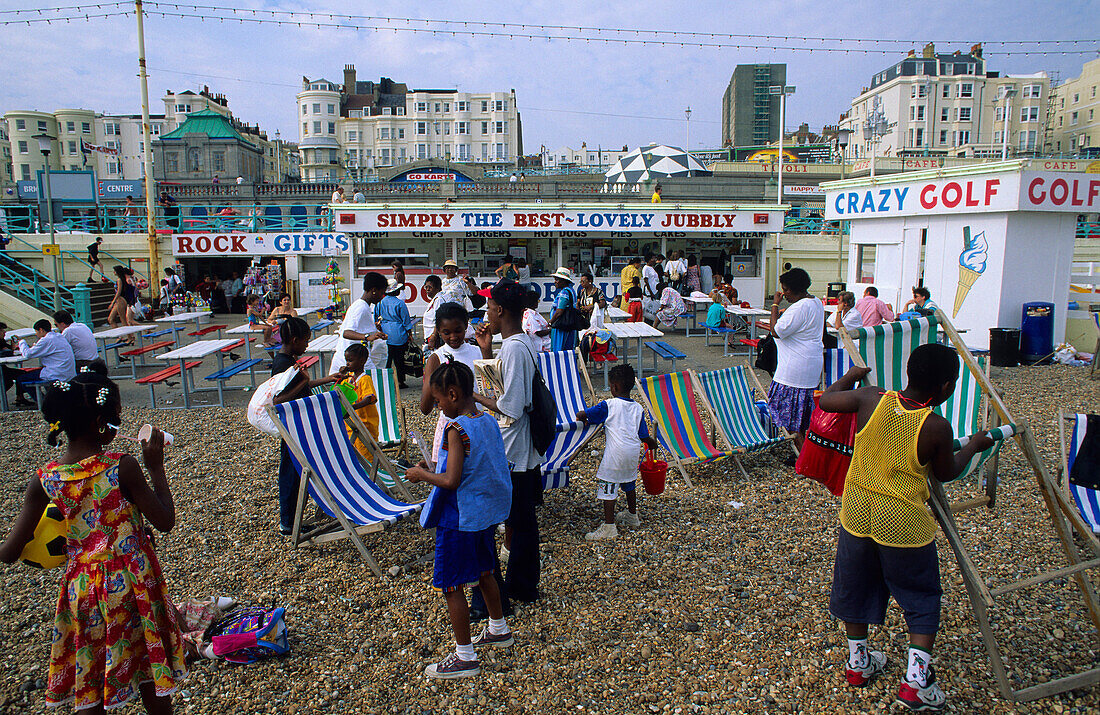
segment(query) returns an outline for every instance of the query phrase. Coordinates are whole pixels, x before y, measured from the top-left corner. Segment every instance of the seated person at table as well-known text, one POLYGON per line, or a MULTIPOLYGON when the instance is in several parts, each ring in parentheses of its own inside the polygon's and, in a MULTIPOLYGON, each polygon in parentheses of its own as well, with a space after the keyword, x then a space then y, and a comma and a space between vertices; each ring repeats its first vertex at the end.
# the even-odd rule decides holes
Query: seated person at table
POLYGON ((930 291, 925 287, 921 286, 917 286, 912 289, 913 298, 906 302, 898 317, 902 319, 916 317, 927 314, 928 311, 935 311, 939 310, 939 306, 930 298, 930 291), (907 316, 906 313, 913 313, 907 316))
MULTIPOLYGON (((722 301, 724 295, 720 289, 716 288, 710 293, 712 303, 708 310, 705 325, 711 329, 726 328, 732 327, 727 318, 727 313, 722 301)), ((727 340, 731 347, 733 346, 732 340, 727 340)))
MULTIPOLYGON (((6 332, 9 328, 6 323, 0 322, 0 358, 13 356, 16 345, 16 340, 7 338, 6 332)), ((2 387, 5 392, 14 383, 16 375, 19 371, 10 367, 0 365, 0 376, 2 376, 2 387)))
POLYGON ((256 295, 250 295, 247 301, 246 313, 249 326, 253 328, 262 328, 263 332, 263 348, 273 347, 277 344, 272 337, 275 325, 267 321, 264 315, 260 300, 260 296, 256 295))
POLYGON ((842 329, 849 330, 854 330, 863 327, 863 318, 860 312, 855 306, 855 298, 854 293, 847 291, 841 291, 837 297, 837 309, 834 315, 834 326, 838 331, 842 329))
POLYGON ((32 347, 24 339, 18 342, 18 351, 23 358, 28 359, 36 358, 40 360, 41 367, 25 370, 16 376, 17 392, 16 406, 34 406, 32 388, 25 383, 41 380, 69 380, 76 376, 76 367, 73 351, 67 340, 60 334, 52 331, 49 321, 43 319, 36 322, 33 326, 38 339, 32 347))
POLYGON ((53 320, 58 330, 70 345, 73 350, 76 368, 79 369, 88 365, 99 357, 97 344, 90 328, 83 323, 75 322, 69 312, 64 310, 59 310, 53 314, 53 320))

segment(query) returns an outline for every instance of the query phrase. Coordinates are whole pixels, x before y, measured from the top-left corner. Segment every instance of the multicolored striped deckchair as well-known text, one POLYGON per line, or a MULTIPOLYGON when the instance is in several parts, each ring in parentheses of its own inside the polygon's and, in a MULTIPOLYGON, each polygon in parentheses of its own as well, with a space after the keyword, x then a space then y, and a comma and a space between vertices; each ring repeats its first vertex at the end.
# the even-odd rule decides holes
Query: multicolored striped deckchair
POLYGON ((390 369, 367 368, 364 372, 371 377, 376 392, 379 417, 379 431, 377 442, 382 446, 383 450, 397 458, 405 456, 407 447, 405 438, 406 432, 404 404, 401 399, 395 370, 390 369))
MULTIPOLYGON (((389 495, 372 477, 366 461, 354 447, 345 428, 345 413, 357 436, 374 454, 374 464, 389 464, 381 449, 340 391, 330 391, 266 408, 289 449, 301 477, 291 541, 295 547, 306 542, 317 544, 345 538, 351 540, 371 570, 381 579, 382 570, 361 539, 361 534, 383 530, 388 525, 417 513, 422 505, 403 502, 389 495), (308 493, 315 500, 321 510, 333 519, 310 525, 302 523, 308 493)), ((407 499, 411 499, 403 479, 399 475, 396 479, 397 490, 407 499)))
POLYGON ((789 437, 769 437, 761 423, 753 393, 745 377, 745 367, 739 365, 721 370, 699 373, 689 371, 694 382, 701 392, 701 397, 715 427, 732 447, 734 460, 747 479, 748 475, 738 455, 760 450, 783 441, 789 437))
POLYGON ((602 427, 579 422, 576 418, 577 413, 588 408, 585 397, 585 387, 595 401, 595 394, 586 370, 577 350, 537 352, 538 368, 556 403, 556 432, 544 458, 542 469, 543 486, 547 489, 567 487, 569 482, 569 462, 602 427))
POLYGON ((1094 533, 1100 534, 1100 491, 1070 483, 1070 474, 1079 451, 1083 444, 1087 428, 1087 415, 1082 413, 1068 414, 1060 412, 1058 416, 1059 435, 1062 447, 1062 484, 1067 494, 1072 497, 1081 515, 1094 533), (1065 433, 1065 421, 1071 422, 1071 427, 1068 442, 1065 433))
POLYGON ((699 413, 698 403, 690 375, 687 371, 654 376, 637 382, 643 403, 652 420, 657 425, 657 438, 670 455, 688 487, 693 487, 685 465, 714 461, 731 456, 734 450, 720 431, 717 436, 724 449, 717 449, 708 437, 706 428, 699 413))

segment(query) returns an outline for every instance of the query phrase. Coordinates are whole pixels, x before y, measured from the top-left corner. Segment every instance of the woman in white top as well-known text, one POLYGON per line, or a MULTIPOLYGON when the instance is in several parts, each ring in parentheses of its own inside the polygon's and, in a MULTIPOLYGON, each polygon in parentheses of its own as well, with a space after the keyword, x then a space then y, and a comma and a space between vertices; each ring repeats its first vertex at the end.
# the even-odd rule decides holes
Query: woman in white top
POLYGON ((771 323, 778 354, 777 368, 768 392, 768 407, 773 421, 795 434, 796 447, 801 448, 813 408, 813 391, 819 384, 823 363, 824 307, 820 299, 808 294, 811 281, 807 272, 800 268, 793 268, 779 276, 781 290, 775 293, 771 307, 771 323), (780 316, 779 302, 785 298, 790 305, 780 316))
MULTIPOLYGON (((430 390, 430 375, 446 361, 454 361, 464 363, 473 371, 475 360, 482 359, 482 353, 478 346, 465 342, 465 336, 469 324, 468 313, 462 305, 452 302, 444 302, 437 308, 435 316, 435 332, 443 342, 426 360, 424 370, 424 376, 420 406, 421 412, 427 416, 435 407, 435 401, 430 390)), ((450 420, 440 411, 433 439, 433 460, 438 462, 440 448, 446 425, 450 420)))
POLYGON ((838 302, 834 320, 834 326, 838 330, 854 330, 863 327, 862 317, 858 309, 855 308, 855 298, 854 293, 847 291, 842 291, 837 296, 838 302))

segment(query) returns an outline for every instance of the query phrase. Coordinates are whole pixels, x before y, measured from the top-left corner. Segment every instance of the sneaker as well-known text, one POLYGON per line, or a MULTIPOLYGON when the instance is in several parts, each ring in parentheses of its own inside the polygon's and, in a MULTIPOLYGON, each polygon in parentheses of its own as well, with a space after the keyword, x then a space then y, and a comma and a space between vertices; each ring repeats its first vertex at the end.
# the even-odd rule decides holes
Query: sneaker
POLYGON ((887 661, 885 654, 878 651, 867 651, 868 657, 867 665, 861 668, 852 668, 849 662, 846 666, 846 677, 849 684, 854 687, 864 687, 868 685, 884 672, 887 661))
POLYGON ((456 679, 477 676, 480 672, 479 661, 463 661, 455 653, 451 653, 448 657, 439 662, 428 665, 424 672, 427 677, 443 679, 456 679))
POLYGON ((616 518, 616 521, 618 525, 633 529, 637 529, 642 525, 637 514, 628 511, 619 513, 616 518))
POLYGON ((501 634, 492 634, 487 626, 483 626, 481 633, 472 639, 472 643, 473 647, 490 646, 500 648, 510 647, 514 645, 514 638, 511 631, 501 634))
POLYGON ((896 702, 912 711, 942 711, 946 709, 946 695, 935 680, 934 670, 930 667, 927 684, 923 687, 907 679, 903 679, 896 698, 896 702))
POLYGON ((590 541, 614 539, 619 535, 615 524, 602 523, 596 530, 585 535, 585 539, 590 541))

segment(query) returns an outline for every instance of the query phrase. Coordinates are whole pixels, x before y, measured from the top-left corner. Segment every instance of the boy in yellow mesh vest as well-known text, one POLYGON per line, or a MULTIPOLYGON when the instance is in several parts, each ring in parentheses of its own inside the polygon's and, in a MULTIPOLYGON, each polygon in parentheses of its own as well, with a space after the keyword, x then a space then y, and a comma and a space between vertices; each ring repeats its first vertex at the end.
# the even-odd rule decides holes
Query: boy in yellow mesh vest
POLYGON ((935 537, 937 525, 926 503, 929 497, 928 477, 944 482, 957 478, 974 455, 994 444, 986 432, 977 435, 960 451, 954 454, 952 425, 931 410, 952 396, 959 373, 959 358, 951 347, 929 343, 912 351, 907 367, 908 386, 900 392, 884 391, 876 387, 853 388, 870 370, 854 367, 823 393, 818 404, 824 411, 856 413, 857 427, 852 460, 843 494, 830 612, 844 622, 850 650, 845 674, 850 685, 864 687, 884 671, 887 659, 883 652, 867 650, 868 624, 883 624, 890 595, 903 610, 910 635, 907 666, 896 701, 914 711, 940 711, 946 708, 946 696, 935 680, 931 654, 940 619, 941 591, 935 537))

